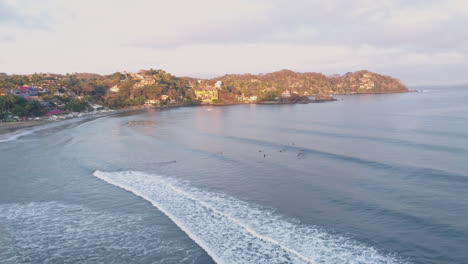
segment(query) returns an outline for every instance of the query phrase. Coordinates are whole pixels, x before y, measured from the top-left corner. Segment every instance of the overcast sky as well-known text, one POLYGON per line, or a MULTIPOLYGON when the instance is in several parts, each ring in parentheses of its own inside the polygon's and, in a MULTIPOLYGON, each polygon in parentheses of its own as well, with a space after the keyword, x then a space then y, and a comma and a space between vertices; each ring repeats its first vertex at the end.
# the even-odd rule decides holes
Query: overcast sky
POLYGON ((231 73, 257 73, 288 69, 304 72, 309 71, 330 74, 366 69, 398 78, 409 85, 426 84, 451 84, 468 83, 468 0, 326 0, 150 0, 0 0, 0 72, 15 73, 54 72, 94 72, 104 74, 125 70, 132 71, 148 68, 161 68, 179 76, 209 77, 231 73))

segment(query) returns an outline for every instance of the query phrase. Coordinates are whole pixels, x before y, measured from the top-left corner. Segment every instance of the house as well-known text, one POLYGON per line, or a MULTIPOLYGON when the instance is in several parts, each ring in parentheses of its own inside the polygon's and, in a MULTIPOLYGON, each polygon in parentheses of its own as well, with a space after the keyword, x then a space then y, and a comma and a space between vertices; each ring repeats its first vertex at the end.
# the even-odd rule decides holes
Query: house
POLYGON ((249 102, 256 102, 258 98, 257 96, 250 96, 249 98, 249 102))
POLYGON ((130 73, 130 74, 134 79, 138 79, 143 80, 144 78, 145 77, 137 73, 130 73))
POLYGON ((253 103, 257 101, 258 99, 258 97, 254 95, 254 96, 247 97, 243 96, 237 97, 238 101, 245 103, 253 103))
POLYGON ((24 98, 31 96, 37 96, 38 94, 38 89, 34 87, 24 86, 20 87, 16 88, 18 89, 12 90, 11 89, 10 94, 20 96, 24 98))
POLYGON ((145 105, 159 105, 160 103, 160 101, 159 100, 151 99, 146 101, 145 100, 145 105))
POLYGON ((40 93, 38 92, 39 90, 37 88, 33 87, 29 87, 28 90, 29 95, 32 96, 36 96, 40 93))
POLYGON ((220 89, 222 85, 222 81, 218 80, 215 84, 215 88, 220 89))
POLYGON ((22 94, 30 93, 29 92, 29 87, 27 86, 21 86, 23 87, 18 87, 17 91, 22 94))
POLYGON ((47 101, 41 101, 39 102, 41 106, 46 107, 50 107, 51 105, 51 103, 47 101))
POLYGON ((25 86, 20 87, 16 88, 18 89, 10 90, 10 94, 20 96, 29 96, 29 87, 25 86))
POLYGON ((120 88, 119 90, 119 86, 115 85, 113 86, 109 89, 110 92, 114 92, 115 93, 119 92, 120 88))
POLYGON ((161 100, 166 100, 170 97, 168 95, 161 95, 161 100))
POLYGON ((46 113, 46 115, 60 115, 64 113, 64 111, 60 110, 55 109, 57 110, 52 110, 46 113))
POLYGON ((281 95, 282 98, 287 98, 291 97, 291 92, 290 94, 289 90, 287 90, 281 93, 281 95))

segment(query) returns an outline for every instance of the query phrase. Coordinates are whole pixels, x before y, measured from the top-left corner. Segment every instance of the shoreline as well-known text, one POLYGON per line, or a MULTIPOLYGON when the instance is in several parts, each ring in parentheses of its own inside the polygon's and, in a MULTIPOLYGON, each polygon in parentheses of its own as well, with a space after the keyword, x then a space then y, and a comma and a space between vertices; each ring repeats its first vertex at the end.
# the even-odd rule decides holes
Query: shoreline
MULTIPOLYGON (((97 113, 92 114, 88 113, 81 117, 73 117, 65 118, 58 120, 32 120, 12 122, 0 122, 0 136, 13 135, 25 131, 31 130, 34 128, 44 126, 50 124, 57 124, 57 126, 61 125, 64 121, 76 119, 83 118, 83 120, 108 116, 115 115, 121 113, 151 109, 159 110, 182 107, 219 106, 241 105, 248 104, 271 105, 294 104, 300 104, 321 103, 337 101, 337 99, 334 100, 318 101, 313 100, 309 102, 290 102, 286 103, 274 102, 240 103, 212 104, 188 105, 184 105, 178 104, 174 105, 142 107, 135 107, 113 110, 109 112, 97 113)), ((364 93, 342 94, 332 94, 335 95, 358 95, 369 94, 373 95, 382 94, 407 93, 412 92, 410 91, 406 92, 378 93, 364 93)))
POLYGON ((128 112, 141 110, 144 108, 129 108, 125 109, 122 109, 98 113, 100 112, 94 113, 92 112, 79 117, 78 116, 74 117, 65 118, 57 120, 52 120, 48 119, 44 120, 32 120, 12 122, 0 122, 0 143, 3 142, 8 141, 11 139, 17 138, 35 131, 34 128, 38 128, 42 127, 49 128, 68 124, 73 122, 71 121, 86 121, 128 112), (9 136, 11 137, 4 137, 9 136))

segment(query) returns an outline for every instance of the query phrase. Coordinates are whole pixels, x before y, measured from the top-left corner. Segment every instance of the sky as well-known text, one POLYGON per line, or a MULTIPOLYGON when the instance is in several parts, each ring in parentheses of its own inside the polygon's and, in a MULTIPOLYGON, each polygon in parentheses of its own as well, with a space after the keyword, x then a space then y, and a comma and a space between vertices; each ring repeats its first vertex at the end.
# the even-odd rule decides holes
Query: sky
POLYGON ((38 72, 68 73, 75 72, 91 72, 107 74, 119 71, 136 71, 150 68, 163 69, 178 76, 213 77, 230 73, 263 73, 286 69, 302 72, 321 72, 325 74, 339 74, 364 69, 398 78, 408 85, 468 84, 468 0, 326 0, 163 0, 0 0, 0 72, 23 74, 38 72))

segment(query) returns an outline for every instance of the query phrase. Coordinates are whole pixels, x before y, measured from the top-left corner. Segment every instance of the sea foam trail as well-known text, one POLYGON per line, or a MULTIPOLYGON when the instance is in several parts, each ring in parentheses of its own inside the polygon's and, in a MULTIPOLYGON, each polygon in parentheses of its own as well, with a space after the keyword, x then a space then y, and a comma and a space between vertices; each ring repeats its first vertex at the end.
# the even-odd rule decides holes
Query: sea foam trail
POLYGON ((133 171, 123 172, 107 172, 95 171, 95 176, 109 183, 131 192, 147 200, 165 214, 194 241, 200 246, 218 263, 318 263, 348 263, 352 264, 363 263, 403 263, 396 258, 382 254, 373 248, 340 236, 330 234, 316 227, 306 226, 288 220, 270 211, 224 195, 205 191, 185 183, 170 178, 133 171))

